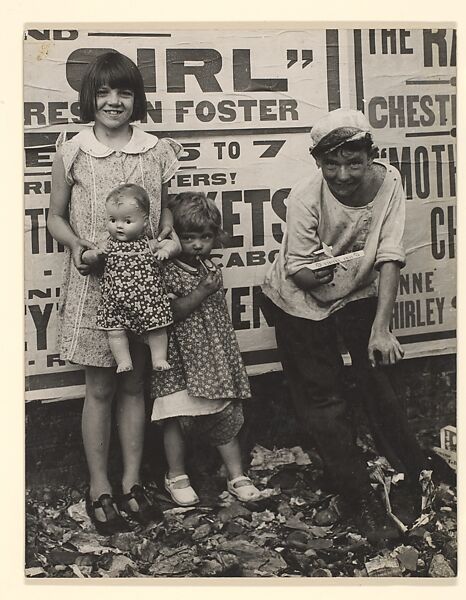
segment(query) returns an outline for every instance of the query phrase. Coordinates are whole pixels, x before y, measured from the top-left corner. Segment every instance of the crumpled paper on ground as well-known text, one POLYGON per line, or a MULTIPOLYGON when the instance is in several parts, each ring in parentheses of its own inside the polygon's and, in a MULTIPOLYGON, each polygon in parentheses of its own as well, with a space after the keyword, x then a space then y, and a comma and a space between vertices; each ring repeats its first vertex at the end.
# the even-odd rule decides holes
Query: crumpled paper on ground
POLYGON ((270 450, 257 444, 251 451, 252 458, 250 466, 250 469, 255 470, 272 470, 277 467, 294 463, 301 466, 311 464, 311 461, 308 454, 304 452, 300 446, 296 446, 291 448, 274 449, 270 450))

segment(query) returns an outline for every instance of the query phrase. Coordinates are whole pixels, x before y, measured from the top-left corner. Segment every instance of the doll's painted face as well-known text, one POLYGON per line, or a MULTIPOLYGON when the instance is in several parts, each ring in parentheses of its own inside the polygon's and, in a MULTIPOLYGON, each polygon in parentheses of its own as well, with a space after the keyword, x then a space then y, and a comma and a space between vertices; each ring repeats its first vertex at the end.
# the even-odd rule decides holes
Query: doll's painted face
POLYGON ((110 234, 114 239, 122 241, 132 241, 138 239, 144 232, 148 221, 147 216, 138 204, 136 200, 130 197, 125 197, 116 202, 110 200, 106 202, 107 222, 107 228, 110 234))

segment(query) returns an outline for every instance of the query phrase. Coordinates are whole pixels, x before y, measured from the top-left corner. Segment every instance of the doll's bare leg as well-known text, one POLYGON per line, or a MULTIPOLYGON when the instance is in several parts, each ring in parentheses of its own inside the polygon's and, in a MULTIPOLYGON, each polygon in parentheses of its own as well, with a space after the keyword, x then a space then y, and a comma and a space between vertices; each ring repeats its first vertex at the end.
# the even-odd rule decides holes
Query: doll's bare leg
POLYGON ((171 369, 171 365, 167 362, 168 338, 166 328, 159 328, 147 332, 147 342, 151 350, 152 364, 154 370, 158 371, 162 371, 171 369))
POLYGON ((117 373, 133 370, 133 366, 129 349, 129 344, 127 335, 125 330, 121 329, 116 330, 108 330, 108 339, 110 348, 117 363, 117 373))

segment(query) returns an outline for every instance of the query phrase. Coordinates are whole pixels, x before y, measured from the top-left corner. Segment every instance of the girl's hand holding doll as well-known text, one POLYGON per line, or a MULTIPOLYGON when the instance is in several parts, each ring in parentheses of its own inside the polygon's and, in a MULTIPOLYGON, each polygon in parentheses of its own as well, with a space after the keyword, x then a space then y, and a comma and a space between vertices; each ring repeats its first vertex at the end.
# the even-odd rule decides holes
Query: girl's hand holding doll
POLYGON ((96 247, 95 248, 84 251, 82 255, 82 260, 85 265, 89 267, 90 272, 98 273, 102 272, 105 265, 105 259, 107 254, 104 248, 96 247))
POLYGON ((70 247, 74 265, 81 275, 88 275, 92 269, 92 263, 87 260, 87 257, 97 251, 97 246, 93 242, 80 238, 76 238, 72 243, 70 247))

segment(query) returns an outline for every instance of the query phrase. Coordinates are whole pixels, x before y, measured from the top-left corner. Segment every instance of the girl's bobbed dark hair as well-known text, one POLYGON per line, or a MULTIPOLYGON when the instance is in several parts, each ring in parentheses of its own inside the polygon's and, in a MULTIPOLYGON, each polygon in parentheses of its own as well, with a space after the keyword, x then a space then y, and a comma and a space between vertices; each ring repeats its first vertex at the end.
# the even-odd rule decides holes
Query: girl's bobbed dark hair
POLYGON ((87 123, 95 119, 96 101, 97 90, 106 84, 113 89, 130 89, 134 94, 134 106, 130 121, 139 121, 145 119, 147 112, 146 99, 143 80, 140 71, 134 62, 126 56, 116 51, 110 51, 100 55, 90 64, 83 78, 79 96, 80 118, 83 123, 87 123))

